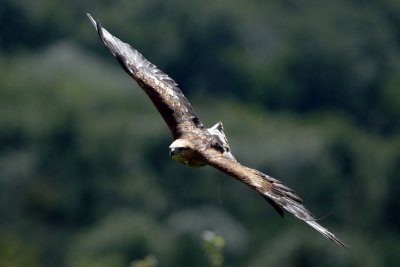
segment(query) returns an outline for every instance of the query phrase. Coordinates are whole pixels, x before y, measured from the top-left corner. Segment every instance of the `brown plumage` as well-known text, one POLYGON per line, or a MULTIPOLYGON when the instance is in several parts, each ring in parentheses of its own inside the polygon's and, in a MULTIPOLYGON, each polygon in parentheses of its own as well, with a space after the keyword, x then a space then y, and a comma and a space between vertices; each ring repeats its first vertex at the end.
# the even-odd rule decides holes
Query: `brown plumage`
POLYGON ((142 88, 156 107, 170 129, 174 141, 169 147, 171 157, 181 163, 195 167, 209 165, 240 181, 259 193, 283 216, 283 210, 290 212, 296 217, 304 221, 323 235, 343 247, 348 247, 333 234, 319 224, 313 216, 306 208, 296 193, 281 182, 257 170, 246 167, 237 162, 231 152, 221 121, 210 128, 205 128, 175 81, 142 56, 137 50, 112 35, 88 14, 89 18, 96 29, 102 41, 116 58, 123 68, 142 88))

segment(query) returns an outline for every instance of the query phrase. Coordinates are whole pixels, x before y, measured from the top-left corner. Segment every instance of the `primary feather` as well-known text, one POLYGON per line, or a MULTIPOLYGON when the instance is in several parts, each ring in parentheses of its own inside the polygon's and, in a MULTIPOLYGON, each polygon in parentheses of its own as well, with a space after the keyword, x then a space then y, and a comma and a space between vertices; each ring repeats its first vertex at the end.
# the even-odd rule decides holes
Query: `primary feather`
POLYGON ((179 138, 183 131, 181 126, 189 126, 203 129, 203 125, 198 118, 189 102, 179 88, 175 81, 149 61, 139 52, 131 46, 112 35, 105 29, 89 14, 87 15, 97 31, 101 40, 110 51, 116 58, 123 68, 142 88, 149 97, 160 113, 170 129, 174 139, 179 138))
POLYGON ((287 211, 305 222, 324 236, 341 246, 347 248, 347 245, 332 233, 318 223, 314 217, 303 204, 302 199, 291 189, 278 180, 267 175, 257 170, 246 167, 237 162, 218 156, 214 151, 208 151, 205 156, 208 160, 208 164, 224 172, 234 178, 244 183, 261 194, 276 210, 283 217, 283 209, 287 211))

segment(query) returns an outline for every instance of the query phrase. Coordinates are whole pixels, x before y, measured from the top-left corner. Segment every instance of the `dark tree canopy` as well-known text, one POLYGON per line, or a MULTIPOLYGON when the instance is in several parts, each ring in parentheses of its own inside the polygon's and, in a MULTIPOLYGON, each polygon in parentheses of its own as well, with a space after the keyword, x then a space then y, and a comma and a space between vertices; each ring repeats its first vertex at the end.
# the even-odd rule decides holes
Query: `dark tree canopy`
POLYGON ((354 0, 324 1, 218 1, 153 0, 149 1, 44 1, 1 0, 0 8, 0 266, 81 267, 113 266, 122 267, 148 255, 154 255, 161 266, 206 266, 205 256, 201 250, 201 232, 211 229, 225 238, 225 267, 285 266, 400 266, 398 247, 400 220, 396 197, 400 187, 400 5, 398 0, 386 0, 369 3, 354 0), (321 222, 345 240, 352 248, 347 251, 337 248, 303 225, 288 218, 281 220, 268 205, 239 184, 210 168, 190 169, 173 162, 167 154, 171 136, 160 116, 143 93, 125 74, 101 45, 85 13, 90 12, 118 36, 130 43, 177 82, 207 128, 222 120, 233 151, 243 163, 278 178, 296 191, 321 222))

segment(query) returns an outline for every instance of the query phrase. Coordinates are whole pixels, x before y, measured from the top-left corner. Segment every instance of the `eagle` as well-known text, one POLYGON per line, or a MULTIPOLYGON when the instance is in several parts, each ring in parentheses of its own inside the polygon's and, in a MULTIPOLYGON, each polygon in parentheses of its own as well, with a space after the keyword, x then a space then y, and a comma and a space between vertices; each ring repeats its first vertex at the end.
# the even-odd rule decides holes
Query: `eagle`
POLYGON ((302 199, 291 189, 278 180, 255 169, 247 167, 238 162, 232 153, 221 122, 217 123, 210 128, 206 128, 195 113, 191 105, 182 92, 175 81, 149 61, 136 49, 111 34, 96 20, 88 13, 87 15, 93 25, 96 29, 101 40, 114 56, 128 75, 134 79, 148 96, 170 129, 173 141, 169 148, 169 154, 171 158, 187 166, 198 167, 209 165, 219 170, 241 182, 260 194, 283 217, 285 210, 302 220, 324 236, 342 247, 348 246, 328 230, 319 224, 316 219, 303 204, 302 199))

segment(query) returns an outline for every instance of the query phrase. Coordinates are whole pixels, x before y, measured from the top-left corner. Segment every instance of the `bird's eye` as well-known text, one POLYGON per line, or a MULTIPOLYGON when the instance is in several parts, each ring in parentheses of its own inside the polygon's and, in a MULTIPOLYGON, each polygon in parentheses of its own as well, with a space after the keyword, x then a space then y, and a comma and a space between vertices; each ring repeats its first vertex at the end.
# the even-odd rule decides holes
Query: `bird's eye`
POLYGON ((184 151, 186 149, 183 147, 179 147, 176 149, 180 152, 184 151))

